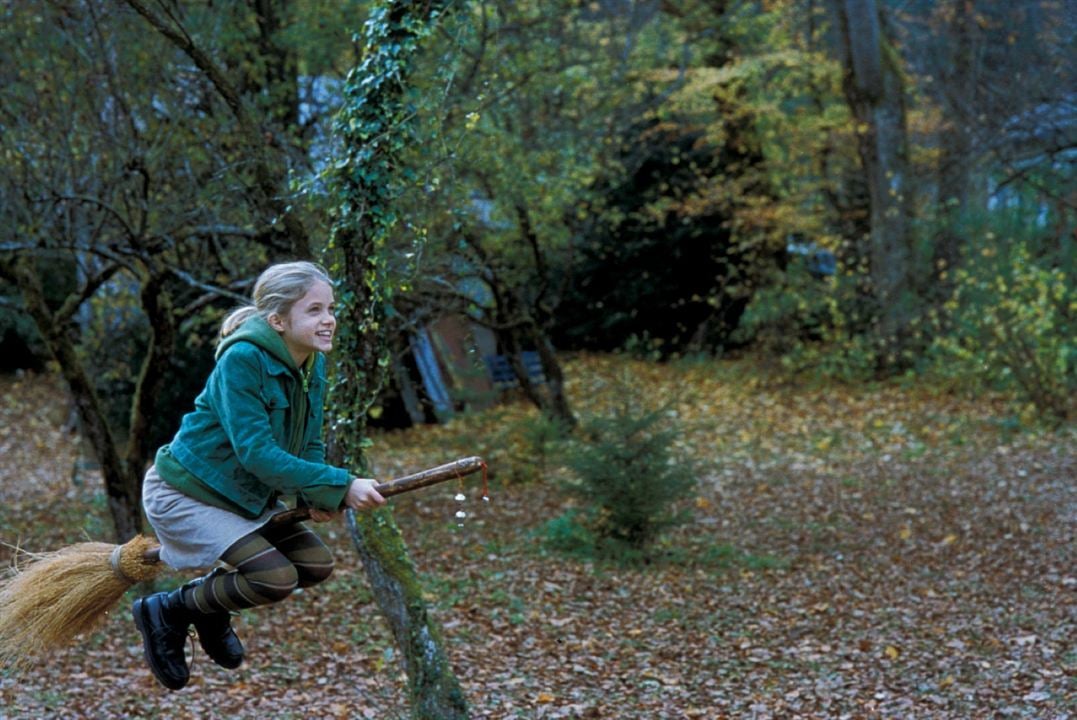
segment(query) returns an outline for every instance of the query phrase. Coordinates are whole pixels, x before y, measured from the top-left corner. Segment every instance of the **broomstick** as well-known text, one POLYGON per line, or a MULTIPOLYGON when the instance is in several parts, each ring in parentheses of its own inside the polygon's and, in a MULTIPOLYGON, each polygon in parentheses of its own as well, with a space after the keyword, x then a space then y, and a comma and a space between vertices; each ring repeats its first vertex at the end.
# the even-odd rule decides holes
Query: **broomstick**
MULTIPOLYGON (((154 579, 164 565, 160 560, 160 547, 153 538, 139 535, 122 545, 93 542, 81 543, 38 555, 24 568, 16 568, 13 576, 0 582, 0 666, 22 667, 43 653, 69 644, 79 635, 92 629, 134 584, 154 579)), ((389 481, 374 487, 382 496, 389 497, 483 470, 484 497, 486 493, 485 464, 481 458, 472 456, 389 481)), ((268 522, 272 525, 291 524, 310 518, 309 508, 297 508, 279 513, 268 522)))

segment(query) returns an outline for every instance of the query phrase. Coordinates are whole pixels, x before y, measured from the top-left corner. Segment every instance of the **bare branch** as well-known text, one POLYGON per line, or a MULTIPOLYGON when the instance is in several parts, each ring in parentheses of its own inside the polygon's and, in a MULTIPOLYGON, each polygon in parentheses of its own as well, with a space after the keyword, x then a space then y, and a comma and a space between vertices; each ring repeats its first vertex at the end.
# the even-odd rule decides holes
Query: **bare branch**
POLYGON ((171 25, 149 8, 140 0, 126 0, 127 4, 146 20, 151 26, 188 56, 210 81, 238 120, 246 122, 246 114, 238 93, 225 76, 223 71, 213 62, 211 58, 198 47, 182 26, 174 17, 170 17, 175 27, 171 25))
POLYGON ((243 304, 249 304, 250 300, 248 297, 239 294, 227 289, 211 285, 200 281, 189 273, 178 268, 168 267, 167 271, 191 286, 204 291, 215 297, 222 297, 231 299, 243 304))
POLYGON ((0 252, 13 252, 11 253, 23 252, 40 248, 39 244, 35 242, 18 242, 11 241, 7 242, 0 242, 0 252))
POLYGON ((71 202, 75 202, 93 205, 106 212, 114 218, 122 227, 129 240, 136 240, 138 236, 135 230, 131 227, 122 213, 112 205, 96 197, 78 194, 69 194, 53 193, 52 197, 57 201, 71 202))
POLYGON ((268 131, 249 115, 236 88, 229 82, 224 72, 194 41, 167 7, 164 8, 171 23, 158 15, 141 0, 126 0, 127 4, 146 20, 153 28, 189 57, 206 77, 224 101, 237 121, 239 129, 249 150, 255 181, 256 194, 254 199, 261 210, 271 217, 279 218, 293 250, 297 255, 310 255, 310 240, 305 228, 297 215, 289 210, 286 202, 280 196, 280 188, 284 186, 284 178, 272 170, 263 157, 268 131))
POLYGON ((116 263, 107 266, 87 280, 80 292, 71 294, 65 299, 63 304, 54 314, 54 322, 63 323, 70 319, 78 310, 82 303, 94 295, 99 288, 121 269, 120 264, 116 263))
POLYGON ((172 237, 179 240, 202 236, 219 237, 224 236, 248 238, 249 239, 258 237, 262 232, 251 228, 229 225, 196 225, 172 233, 172 237))

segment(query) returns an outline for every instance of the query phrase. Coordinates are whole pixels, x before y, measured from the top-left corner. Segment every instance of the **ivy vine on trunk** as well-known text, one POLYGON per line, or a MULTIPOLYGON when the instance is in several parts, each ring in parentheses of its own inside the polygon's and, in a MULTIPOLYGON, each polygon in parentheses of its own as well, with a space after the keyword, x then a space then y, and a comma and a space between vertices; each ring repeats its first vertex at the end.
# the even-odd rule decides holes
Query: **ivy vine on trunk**
MULTIPOLYGON (((342 148, 327 178, 336 210, 328 254, 333 273, 343 281, 338 297, 337 385, 329 412, 329 450, 332 461, 370 473, 364 451, 366 418, 390 367, 385 313, 392 296, 388 243, 397 226, 393 195, 403 179, 395 161, 408 137, 407 85, 411 60, 446 8, 444 3, 400 0, 376 4, 367 20, 361 62, 349 72, 344 89, 344 101, 334 127, 342 148)), ((439 629, 427 611, 416 570, 390 511, 385 509, 371 513, 349 514, 349 526, 375 596, 401 650, 408 675, 413 718, 468 718, 466 701, 442 647, 439 629)))

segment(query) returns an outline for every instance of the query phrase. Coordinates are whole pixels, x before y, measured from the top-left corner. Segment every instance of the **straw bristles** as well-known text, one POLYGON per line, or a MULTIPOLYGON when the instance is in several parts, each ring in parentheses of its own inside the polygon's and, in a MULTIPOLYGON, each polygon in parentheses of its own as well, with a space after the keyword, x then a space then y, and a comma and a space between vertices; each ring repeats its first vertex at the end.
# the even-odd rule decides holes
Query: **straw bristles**
POLYGON ((117 546, 98 542, 81 543, 53 552, 34 556, 28 565, 16 569, 14 575, 0 582, 0 666, 21 667, 48 651, 68 645, 79 635, 92 629, 136 582, 152 579, 161 564, 143 562, 143 553, 157 545, 153 539, 139 536, 120 547, 118 564, 123 573, 114 572, 110 559, 117 546))

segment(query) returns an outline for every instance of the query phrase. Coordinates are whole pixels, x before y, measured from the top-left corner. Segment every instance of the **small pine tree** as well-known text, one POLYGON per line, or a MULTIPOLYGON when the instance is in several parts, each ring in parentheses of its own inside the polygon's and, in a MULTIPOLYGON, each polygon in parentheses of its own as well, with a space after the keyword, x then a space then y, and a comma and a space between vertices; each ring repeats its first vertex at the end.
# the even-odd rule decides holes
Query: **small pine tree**
POLYGON ((574 493, 582 499, 583 511, 571 515, 573 521, 584 524, 594 537, 599 550, 628 550, 630 555, 642 551, 664 531, 680 522, 684 515, 676 510, 677 502, 692 491, 696 483, 695 470, 689 460, 675 457, 672 445, 680 430, 665 409, 639 410, 628 397, 610 416, 597 418, 585 424, 580 435, 587 439, 574 444, 567 450, 565 464, 580 480, 571 486, 574 493))

